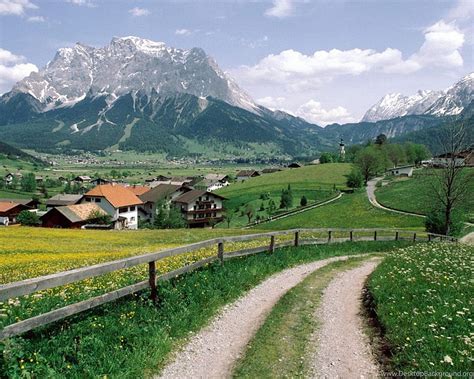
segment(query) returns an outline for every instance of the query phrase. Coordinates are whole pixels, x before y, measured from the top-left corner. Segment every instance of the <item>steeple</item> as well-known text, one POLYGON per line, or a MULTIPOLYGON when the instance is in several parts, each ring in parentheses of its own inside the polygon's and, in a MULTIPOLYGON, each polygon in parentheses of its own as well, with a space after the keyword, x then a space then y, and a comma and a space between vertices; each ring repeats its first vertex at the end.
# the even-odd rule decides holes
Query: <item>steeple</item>
POLYGON ((343 139, 341 138, 339 145, 339 157, 340 161, 344 161, 345 157, 345 145, 343 139))

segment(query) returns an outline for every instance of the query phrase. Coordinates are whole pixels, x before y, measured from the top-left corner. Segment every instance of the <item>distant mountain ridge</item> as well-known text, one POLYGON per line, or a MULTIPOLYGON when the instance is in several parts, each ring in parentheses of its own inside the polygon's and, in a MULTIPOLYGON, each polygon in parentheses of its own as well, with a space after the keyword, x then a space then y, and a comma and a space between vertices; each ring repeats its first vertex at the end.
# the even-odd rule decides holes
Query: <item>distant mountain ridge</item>
POLYGON ((409 115, 426 115, 443 116, 460 114, 464 108, 468 106, 474 97, 474 73, 471 73, 444 91, 418 91, 415 95, 407 96, 398 93, 394 93, 386 95, 369 109, 362 118, 361 122, 374 122, 382 120, 386 120, 409 115))
POLYGON ((229 77, 220 69, 215 61, 199 48, 186 50, 169 47, 162 43, 134 37, 115 38, 105 47, 97 48, 78 43, 73 47, 59 50, 53 60, 37 73, 33 73, 16 84, 11 91, 0 97, 0 139, 19 147, 52 152, 76 150, 133 150, 141 152, 161 152, 170 158, 190 156, 229 159, 248 157, 267 159, 289 159, 296 156, 312 156, 335 147, 342 137, 349 143, 362 143, 383 133, 390 137, 396 137, 441 124, 451 117, 440 113, 444 108, 448 115, 464 107, 465 99, 472 98, 472 78, 468 77, 464 85, 455 85, 445 93, 421 92, 411 99, 395 98, 384 103, 386 120, 339 125, 335 124, 323 128, 281 111, 273 111, 257 104, 229 77), (416 113, 425 113, 399 117, 391 109, 400 102, 416 113))

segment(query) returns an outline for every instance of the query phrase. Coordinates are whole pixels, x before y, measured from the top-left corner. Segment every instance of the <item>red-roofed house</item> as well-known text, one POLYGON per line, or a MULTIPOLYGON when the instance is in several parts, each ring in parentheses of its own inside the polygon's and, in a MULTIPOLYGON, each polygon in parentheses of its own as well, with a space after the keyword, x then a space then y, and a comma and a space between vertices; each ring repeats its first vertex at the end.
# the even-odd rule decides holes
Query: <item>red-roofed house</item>
POLYGON ((86 193, 81 203, 96 203, 105 211, 110 215, 115 223, 115 228, 120 229, 124 228, 129 229, 138 229, 138 206, 142 204, 142 202, 134 193, 124 186, 112 183, 97 186, 86 193))
POLYGON ((0 201, 0 225, 7 225, 16 223, 16 218, 21 211, 31 209, 31 208, 23 204, 10 201, 0 201))

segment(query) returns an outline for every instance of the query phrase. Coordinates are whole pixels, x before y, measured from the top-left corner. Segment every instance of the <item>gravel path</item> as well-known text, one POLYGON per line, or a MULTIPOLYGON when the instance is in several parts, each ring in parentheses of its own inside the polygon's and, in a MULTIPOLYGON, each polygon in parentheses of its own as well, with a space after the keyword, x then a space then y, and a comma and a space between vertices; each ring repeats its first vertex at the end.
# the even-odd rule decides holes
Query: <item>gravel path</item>
POLYGON ((368 339, 363 332, 362 320, 360 316, 361 294, 366 277, 375 269, 380 260, 369 260, 357 268, 339 274, 329 285, 324 292, 321 305, 315 315, 322 325, 314 336, 315 350, 312 359, 312 371, 315 378, 369 378, 378 377, 378 368, 371 353, 368 339))
POLYGON ((332 262, 348 259, 347 255, 318 261, 288 269, 272 276, 251 290, 235 302, 225 307, 211 324, 192 337, 188 344, 176 355, 174 359, 163 371, 159 377, 164 378, 225 378, 231 375, 232 368, 270 311, 280 298, 284 294, 314 271, 332 262))

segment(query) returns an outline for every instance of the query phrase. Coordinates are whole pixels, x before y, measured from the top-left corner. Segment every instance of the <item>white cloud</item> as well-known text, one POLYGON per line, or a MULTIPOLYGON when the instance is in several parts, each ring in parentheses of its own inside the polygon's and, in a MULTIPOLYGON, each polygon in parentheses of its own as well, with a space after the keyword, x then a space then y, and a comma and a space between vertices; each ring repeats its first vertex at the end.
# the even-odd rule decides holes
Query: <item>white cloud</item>
POLYGON ((443 19, 424 30, 425 40, 419 51, 408 60, 413 61, 424 67, 431 65, 443 67, 461 67, 463 64, 463 59, 459 51, 464 43, 464 33, 453 23, 447 23, 443 19))
POLYGON ((42 23, 46 21, 44 17, 42 16, 30 16, 32 17, 28 17, 27 20, 29 22, 38 23, 42 23))
POLYGON ((66 0, 66 2, 76 5, 80 6, 84 6, 92 8, 96 7, 96 5, 91 1, 93 0, 66 0))
POLYGON ((38 7, 34 4, 28 0, 0 0, 0 15, 15 15, 20 16, 24 14, 27 9, 37 9, 38 7))
POLYGON ((297 116, 301 117, 310 122, 321 126, 325 126, 329 124, 336 123, 342 124, 357 121, 351 115, 345 107, 339 106, 335 108, 329 109, 324 109, 320 102, 311 99, 307 102, 303 104, 299 107, 295 113, 297 116))
POLYGON ((192 31, 188 29, 182 28, 184 29, 177 29, 175 32, 176 35, 187 36, 191 35, 192 33, 192 31))
POLYGON ((34 64, 25 62, 26 59, 24 57, 16 55, 7 50, 0 48, 0 93, 4 92, 9 90, 13 84, 27 76, 33 71, 37 72, 38 68, 34 64))
POLYGON ((287 91, 293 92, 316 88, 338 76, 347 75, 357 76, 369 72, 380 72, 390 74, 407 74, 415 72, 427 67, 457 68, 463 65, 463 61, 460 50, 464 42, 464 35, 454 23, 447 23, 442 20, 423 30, 425 40, 419 51, 408 58, 404 59, 401 51, 393 48, 388 48, 382 51, 355 48, 348 50, 333 49, 328 51, 320 50, 308 55, 291 49, 266 56, 253 66, 242 66, 232 71, 235 77, 244 85, 250 85, 262 83, 284 86, 287 91))
POLYGON ((144 8, 134 7, 128 11, 132 16, 136 17, 147 16, 151 14, 151 13, 148 9, 144 8))
POLYGON ((265 11, 265 15, 271 17, 281 18, 285 18, 291 16, 293 9, 293 0, 273 0, 273 6, 265 11))
POLYGON ((459 0, 456 5, 452 8, 450 10, 448 13, 447 18, 450 20, 466 20, 470 19, 474 17, 474 2, 471 0, 459 0))

